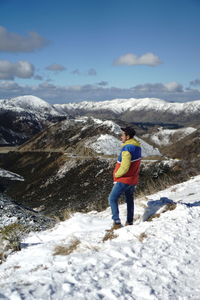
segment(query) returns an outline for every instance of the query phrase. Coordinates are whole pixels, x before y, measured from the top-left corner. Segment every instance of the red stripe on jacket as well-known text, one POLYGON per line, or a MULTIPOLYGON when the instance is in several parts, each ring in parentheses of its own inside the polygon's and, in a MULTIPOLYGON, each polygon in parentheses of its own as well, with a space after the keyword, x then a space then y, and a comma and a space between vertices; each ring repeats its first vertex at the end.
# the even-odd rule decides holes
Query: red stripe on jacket
POLYGON ((128 172, 121 177, 117 178, 114 176, 117 171, 119 168, 121 163, 119 162, 117 162, 114 170, 113 173, 114 182, 120 182, 131 185, 136 185, 138 184, 139 176, 140 165, 141 159, 138 159, 138 160, 131 162, 130 168, 129 168, 128 172))

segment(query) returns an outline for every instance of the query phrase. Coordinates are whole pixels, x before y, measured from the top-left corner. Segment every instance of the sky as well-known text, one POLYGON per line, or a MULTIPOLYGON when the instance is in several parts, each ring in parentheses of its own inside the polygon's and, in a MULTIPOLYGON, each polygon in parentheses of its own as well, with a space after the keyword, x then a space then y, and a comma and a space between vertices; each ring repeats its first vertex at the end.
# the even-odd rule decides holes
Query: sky
POLYGON ((170 101, 181 102, 196 100, 200 100, 200 0, 74 0, 44 0, 40 1, 14 0, 0 0, 0 99, 30 94, 37 96, 51 103, 60 103, 77 102, 85 100, 93 101, 106 100, 117 98, 134 98, 155 97, 170 101))

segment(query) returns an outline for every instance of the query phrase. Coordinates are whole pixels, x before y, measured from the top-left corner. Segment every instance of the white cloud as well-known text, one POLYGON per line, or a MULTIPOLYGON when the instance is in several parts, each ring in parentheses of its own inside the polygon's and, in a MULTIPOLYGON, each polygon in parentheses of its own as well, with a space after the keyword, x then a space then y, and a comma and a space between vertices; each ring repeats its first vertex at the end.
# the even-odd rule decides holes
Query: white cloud
POLYGON ((79 85, 69 86, 60 86, 50 83, 46 81, 34 86, 30 85, 20 85, 12 81, 0 81, 0 99, 13 97, 23 95, 29 95, 31 94, 42 98, 47 101, 51 103, 61 103, 86 101, 93 100, 93 101, 106 100, 117 98, 136 98, 153 97, 162 99, 170 101, 177 101, 182 102, 194 100, 200 100, 200 91, 196 90, 185 90, 181 88, 182 86, 177 83, 177 85, 157 83, 158 84, 146 84, 135 87, 131 88, 103 87, 96 84, 79 85))
POLYGON ((39 49, 45 46, 50 42, 48 41, 37 33, 35 32, 29 32, 27 36, 22 36, 18 34, 7 31, 6 27, 0 26, 0 51, 7 52, 31 52, 35 50, 39 49))
POLYGON ((55 64, 52 64, 46 67, 47 70, 54 71, 63 71, 67 69, 62 65, 54 63, 55 64))
POLYGON ((15 77, 22 78, 31 78, 34 74, 34 66, 28 62, 26 61, 18 61, 17 63, 13 63, 9 61, 4 60, 0 60, 0 79, 6 79, 11 80, 15 78, 15 77))
POLYGON ((180 84, 176 82, 170 82, 165 84, 164 85, 165 89, 166 87, 166 91, 173 92, 182 92, 183 90, 183 86, 180 84))
POLYGON ((121 56, 115 60, 113 64, 116 65, 129 65, 127 66, 140 65, 156 66, 162 63, 159 57, 152 53, 147 53, 140 56, 130 53, 128 53, 126 54, 121 56))

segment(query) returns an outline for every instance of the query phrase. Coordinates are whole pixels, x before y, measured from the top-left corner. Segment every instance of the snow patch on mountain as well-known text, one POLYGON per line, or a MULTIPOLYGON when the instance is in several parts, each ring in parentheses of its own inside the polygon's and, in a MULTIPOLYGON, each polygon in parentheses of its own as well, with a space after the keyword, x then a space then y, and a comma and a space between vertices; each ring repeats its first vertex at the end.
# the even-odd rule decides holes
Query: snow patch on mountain
POLYGON ((155 148, 151 145, 147 143, 143 140, 142 139, 137 137, 136 139, 140 142, 142 150, 142 157, 153 156, 159 156, 161 155, 160 151, 156 148, 155 148))
POLYGON ((155 144, 159 146, 163 146, 170 145, 174 143, 173 137, 176 135, 176 141, 178 141, 183 138, 197 130, 196 128, 190 127, 183 128, 179 129, 164 129, 161 127, 158 132, 150 134, 146 134, 142 136, 145 138, 147 138, 155 144))
POLYGON ((4 169, 0 168, 0 177, 5 178, 11 180, 24 181, 24 178, 18 174, 12 172, 4 169))
POLYGON ((91 140, 86 142, 85 145, 85 146, 90 148, 96 152, 97 153, 107 155, 118 155, 120 151, 120 146, 121 144, 119 140, 111 135, 107 134, 101 134, 95 141, 91 140))
POLYGON ((97 124, 107 126, 110 130, 112 132, 117 135, 121 134, 122 131, 119 125, 118 126, 115 122, 108 120, 101 120, 96 118, 92 118, 93 121, 97 124))
MULTIPOLYGON (((196 176, 188 181, 171 187, 158 193, 148 196, 148 202, 144 199, 136 199, 135 215, 138 217, 133 226, 126 226, 114 232, 116 238, 103 242, 105 230, 110 228, 112 224, 110 208, 100 213, 94 211, 87 214, 75 213, 72 218, 58 224, 53 229, 31 234, 22 242, 22 250, 9 256, 6 262, 0 265, 0 286, 2 299, 50 299, 54 300, 61 299, 111 299, 115 300, 134 299, 148 300, 167 299, 199 299, 200 289, 199 264, 200 238, 199 232, 200 228, 200 203, 199 199, 200 187, 200 176, 196 176), (68 249, 75 241, 77 245, 72 253, 68 255, 55 254, 55 249, 59 246, 68 249), (159 217, 153 218, 151 222, 145 221, 145 217, 160 213, 159 217), (165 210, 169 205, 173 205, 173 210, 165 210)), ((126 205, 122 204, 120 208, 121 219, 125 222, 126 218, 126 205)))

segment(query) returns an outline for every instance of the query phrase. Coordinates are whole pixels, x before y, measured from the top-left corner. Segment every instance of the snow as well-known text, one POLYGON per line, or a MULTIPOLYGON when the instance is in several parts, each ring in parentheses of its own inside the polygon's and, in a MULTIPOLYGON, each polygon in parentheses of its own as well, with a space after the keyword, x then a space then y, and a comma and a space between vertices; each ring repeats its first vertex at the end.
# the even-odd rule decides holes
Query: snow
POLYGON ((153 156, 159 156, 161 155, 160 151, 156 148, 155 148, 151 145, 147 143, 143 140, 140 138, 136 137, 136 139, 140 142, 142 150, 142 157, 153 156))
POLYGON ((112 132, 116 134, 117 135, 119 135, 121 133, 121 129, 119 125, 118 126, 115 122, 108 120, 104 121, 96 118, 92 118, 95 123, 101 125, 107 126, 110 130, 112 132))
POLYGON ((109 110, 116 114, 120 114, 127 110, 134 111, 154 110, 162 112, 170 112, 176 114, 184 113, 185 114, 198 113, 200 109, 200 100, 196 100, 194 101, 181 103, 177 102, 170 102, 156 98, 139 98, 141 99, 133 98, 128 99, 117 99, 97 102, 85 101, 77 103, 61 104, 62 105, 57 104, 56 107, 57 109, 59 105, 63 110, 63 111, 67 110, 77 110, 75 109, 94 111, 105 110, 109 110))
POLYGON ((45 115, 49 114, 53 116, 59 116, 61 115, 59 111, 54 108, 53 106, 42 99, 31 95, 27 95, 25 96, 21 96, 9 99, 1 100, 0 101, 0 108, 5 110, 9 110, 18 112, 22 112, 33 113, 40 118, 44 118, 46 116, 45 115))
POLYGON ((118 155, 120 151, 121 147, 121 144, 119 140, 111 135, 107 134, 101 134, 94 142, 93 139, 90 140, 85 143, 85 146, 90 148, 94 150, 95 152, 100 153, 106 155, 118 155))
POLYGON ((197 130, 196 128, 190 127, 185 127, 187 128, 175 129, 167 129, 159 128, 159 131, 155 133, 151 134, 146 134, 142 137, 147 137, 154 143, 159 146, 164 146, 172 144, 173 142, 172 138, 176 133, 176 141, 177 141, 183 138, 197 130))
POLYGON ((0 177, 5 178, 12 180, 24 181, 24 178, 18 174, 14 173, 4 169, 0 168, 0 177))
MULTIPOLYGON (((188 181, 174 186, 155 194, 148 196, 148 202, 144 199, 136 199, 136 213, 137 219, 133 226, 128 226, 115 231, 117 238, 102 242, 106 229, 111 227, 110 209, 99 213, 94 211, 87 214, 76 213, 69 219, 56 225, 53 229, 37 233, 32 233, 22 242, 23 249, 9 256, 6 262, 0 266, 1 292, 1 299, 19 300, 47 299, 57 300, 62 299, 84 299, 127 300, 137 299, 141 300, 170 299, 199 299, 200 291, 199 263, 200 237, 199 233, 200 227, 200 203, 199 199, 200 185, 200 176, 196 176, 188 181), (69 246, 75 240, 81 241, 78 246, 70 255, 53 255, 56 246, 61 245, 69 246), (161 213, 159 218, 154 218, 150 223, 144 219, 153 212, 161 213), (175 209, 164 212, 163 208, 169 203, 175 204, 175 209)), ((120 210, 122 219, 125 223, 126 206, 122 203, 120 210)))

